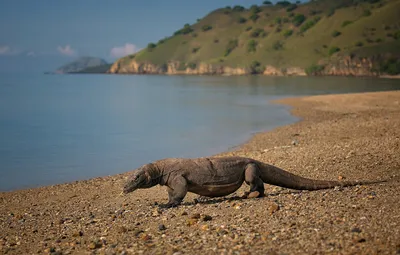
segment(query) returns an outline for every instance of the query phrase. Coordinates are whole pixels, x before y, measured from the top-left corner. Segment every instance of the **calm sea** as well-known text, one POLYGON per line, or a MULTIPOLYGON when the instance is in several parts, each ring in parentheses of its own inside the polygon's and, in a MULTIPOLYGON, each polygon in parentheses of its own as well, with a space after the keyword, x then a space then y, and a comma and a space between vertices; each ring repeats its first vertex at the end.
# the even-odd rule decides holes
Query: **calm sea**
POLYGON ((150 161, 168 157, 196 157, 207 156, 230 149, 246 141, 254 133, 294 122, 296 118, 290 115, 286 106, 270 104, 270 100, 284 97, 320 94, 389 90, 400 89, 400 80, 333 77, 329 78, 283 77, 225 77, 191 76, 57 75, 31 74, 0 74, 0 191, 28 188, 126 172, 150 161))

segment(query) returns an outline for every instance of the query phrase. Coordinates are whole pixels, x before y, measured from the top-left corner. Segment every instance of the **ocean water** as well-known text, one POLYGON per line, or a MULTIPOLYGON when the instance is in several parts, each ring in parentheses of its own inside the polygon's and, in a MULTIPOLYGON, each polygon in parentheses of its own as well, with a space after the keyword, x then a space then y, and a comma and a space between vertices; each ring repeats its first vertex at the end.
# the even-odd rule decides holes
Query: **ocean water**
POLYGON ((271 104, 270 100, 286 97, 322 94, 391 90, 400 90, 400 80, 334 77, 241 77, 98 75, 0 74, 0 191, 6 191, 67 182, 129 171, 151 161, 168 157, 195 157, 208 156, 231 149, 249 139, 254 133, 271 129, 294 122, 298 119, 290 115, 288 106, 271 104))

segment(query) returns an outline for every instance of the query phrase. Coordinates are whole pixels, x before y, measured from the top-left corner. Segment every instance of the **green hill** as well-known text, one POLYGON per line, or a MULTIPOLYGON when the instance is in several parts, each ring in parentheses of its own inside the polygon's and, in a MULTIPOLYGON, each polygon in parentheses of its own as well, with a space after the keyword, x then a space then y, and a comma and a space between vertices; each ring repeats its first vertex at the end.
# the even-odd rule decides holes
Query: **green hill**
MULTIPOLYGON (((99 58, 91 57, 80 57, 80 58, 61 67, 56 70, 56 73, 74 73, 84 71, 88 69, 88 70, 93 72, 93 67, 95 71, 96 70, 102 70, 101 67, 103 66, 103 69, 108 69, 104 67, 108 63, 104 60, 99 58)), ((105 72, 104 70, 102 71, 105 72)))
POLYGON ((253 5, 249 10, 239 6, 221 8, 212 12, 194 24, 187 24, 172 35, 155 43, 149 43, 147 48, 135 54, 117 60, 110 69, 109 73, 160 73, 177 74, 181 73, 206 74, 246 74, 253 73, 276 74, 317 74, 350 75, 376 75, 384 73, 395 74, 400 73, 400 0, 317 0, 302 4, 296 4, 286 1, 281 1, 274 5, 270 4, 266 0, 262 6, 253 5))

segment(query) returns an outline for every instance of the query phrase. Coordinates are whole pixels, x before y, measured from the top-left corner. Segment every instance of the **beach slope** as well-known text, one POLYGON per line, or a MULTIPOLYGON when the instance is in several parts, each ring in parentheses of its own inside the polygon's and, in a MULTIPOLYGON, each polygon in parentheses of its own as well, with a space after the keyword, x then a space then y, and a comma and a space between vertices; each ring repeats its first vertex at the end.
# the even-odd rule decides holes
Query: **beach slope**
POLYGON ((394 254, 400 253, 400 180, 400 91, 320 96, 286 99, 276 102, 291 105, 293 114, 302 118, 299 122, 263 133, 256 134, 250 141, 236 150, 220 155, 235 155, 251 157, 280 167, 301 176, 317 179, 338 180, 391 180, 385 183, 328 190, 301 192, 266 185, 266 198, 241 200, 239 196, 248 188, 245 184, 238 192, 226 198, 214 199, 198 204, 193 203, 194 194, 189 194, 181 207, 169 209, 159 209, 157 203, 167 203, 167 192, 160 186, 145 190, 140 190, 125 196, 120 195, 127 173, 72 183, 11 192, 0 193, 0 254, 167 254, 192 254, 200 252, 207 254, 394 254))

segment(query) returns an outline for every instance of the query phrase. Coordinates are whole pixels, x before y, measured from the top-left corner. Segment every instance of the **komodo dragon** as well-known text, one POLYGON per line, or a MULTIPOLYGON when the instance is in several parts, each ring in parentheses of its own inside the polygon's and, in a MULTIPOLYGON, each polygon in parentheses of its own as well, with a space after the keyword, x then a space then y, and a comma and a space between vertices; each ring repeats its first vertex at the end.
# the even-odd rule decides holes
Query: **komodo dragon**
POLYGON ((261 197, 264 196, 264 183, 297 190, 315 190, 331 188, 338 186, 344 187, 365 184, 377 183, 382 181, 334 181, 314 180, 298 176, 276 167, 250 158, 238 157, 214 157, 210 158, 197 158, 193 159, 171 158, 159 160, 145 165, 133 171, 123 189, 123 193, 128 193, 138 189, 149 188, 158 184, 167 186, 169 200, 166 206, 169 207, 176 206, 180 204, 188 192, 192 192, 198 194, 203 197, 220 197, 228 195, 238 190, 244 181, 250 186, 250 191, 245 193, 247 198, 261 197))

